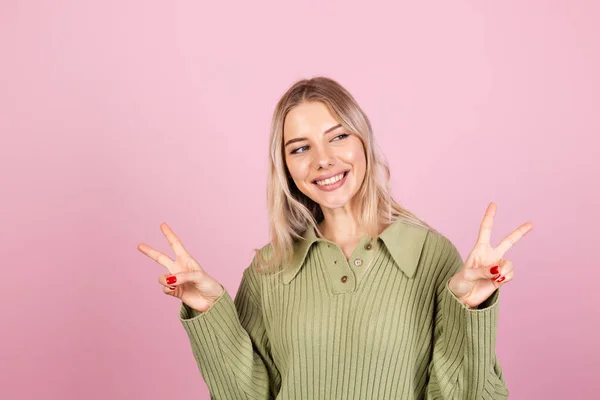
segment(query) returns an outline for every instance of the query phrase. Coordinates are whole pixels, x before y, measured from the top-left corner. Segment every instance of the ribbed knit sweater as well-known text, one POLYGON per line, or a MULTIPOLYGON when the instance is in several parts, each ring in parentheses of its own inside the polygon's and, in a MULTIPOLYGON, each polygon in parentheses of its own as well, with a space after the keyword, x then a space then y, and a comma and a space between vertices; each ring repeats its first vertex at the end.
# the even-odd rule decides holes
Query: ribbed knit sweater
MULTIPOLYGON (((196 361, 213 399, 465 399, 507 399, 508 393, 495 349, 499 299, 499 289, 476 309, 470 309, 458 301, 448 286, 449 279, 463 266, 463 261, 455 246, 444 235, 397 220, 377 237, 378 247, 364 235, 348 260, 338 245, 316 235, 314 229, 307 229, 295 246, 292 262, 279 273, 260 273, 255 270, 256 257, 244 272, 234 301, 226 290, 206 312, 199 312, 182 303, 180 319, 189 337, 196 361)), ((268 257, 269 244, 260 249, 268 257)))

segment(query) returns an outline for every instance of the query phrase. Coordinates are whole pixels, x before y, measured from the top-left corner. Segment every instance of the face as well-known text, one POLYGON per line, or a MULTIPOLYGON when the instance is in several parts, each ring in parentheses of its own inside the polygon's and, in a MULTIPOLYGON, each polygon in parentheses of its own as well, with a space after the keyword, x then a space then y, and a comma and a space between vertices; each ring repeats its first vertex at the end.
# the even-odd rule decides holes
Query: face
POLYGON ((350 201, 358 191, 364 179, 366 168, 366 161, 363 144, 358 136, 345 130, 332 115, 324 104, 320 102, 307 102, 297 106, 288 113, 285 120, 283 137, 285 161, 294 182, 301 192, 320 205, 325 213, 327 209, 344 208, 351 212, 350 201))

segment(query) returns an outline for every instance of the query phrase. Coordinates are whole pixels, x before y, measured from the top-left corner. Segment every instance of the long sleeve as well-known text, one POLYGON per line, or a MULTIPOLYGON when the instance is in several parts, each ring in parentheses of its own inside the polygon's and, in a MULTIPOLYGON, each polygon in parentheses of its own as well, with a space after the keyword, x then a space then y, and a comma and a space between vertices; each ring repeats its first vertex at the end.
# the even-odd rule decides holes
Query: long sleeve
POLYGON ((206 312, 202 313, 189 307, 183 302, 180 311, 180 319, 188 335, 197 365, 211 393, 211 399, 252 399, 261 400, 275 398, 279 390, 281 379, 270 354, 270 349, 260 305, 260 284, 256 275, 249 266, 244 272, 240 285, 234 301, 226 290, 206 312))
POLYGON ((463 267, 463 261, 455 246, 444 236, 441 241, 442 251, 442 270, 436 293, 436 303, 433 354, 428 368, 429 379, 426 391, 426 399, 507 399, 509 392, 503 379, 501 366, 495 353, 496 336, 499 302, 499 288, 489 298, 476 309, 471 309, 459 302, 448 286, 449 279, 463 267))

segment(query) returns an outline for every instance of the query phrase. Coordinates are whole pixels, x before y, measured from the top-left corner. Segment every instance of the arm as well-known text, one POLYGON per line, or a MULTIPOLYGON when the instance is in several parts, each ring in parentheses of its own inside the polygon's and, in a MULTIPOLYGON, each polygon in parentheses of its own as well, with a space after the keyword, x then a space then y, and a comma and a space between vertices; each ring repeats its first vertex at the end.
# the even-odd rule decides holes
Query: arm
POLYGON ((477 309, 469 309, 458 300, 448 287, 448 280, 462 268, 463 260, 454 245, 446 238, 442 236, 440 245, 442 249, 440 260, 442 264, 440 280, 436 289, 436 303, 433 354, 428 368, 429 380, 426 392, 426 399, 506 399, 509 393, 504 381, 501 367, 495 353, 495 348, 499 301, 499 293, 498 289, 483 303, 477 309))
POLYGON ((208 310, 202 313, 189 307, 183 303, 180 312, 180 319, 188 335, 197 364, 211 394, 211 399, 270 399, 276 397, 280 386, 280 375, 270 355, 268 339, 262 317, 262 311, 260 305, 258 276, 249 267, 244 272, 240 286, 234 301, 226 290, 222 294, 208 310))

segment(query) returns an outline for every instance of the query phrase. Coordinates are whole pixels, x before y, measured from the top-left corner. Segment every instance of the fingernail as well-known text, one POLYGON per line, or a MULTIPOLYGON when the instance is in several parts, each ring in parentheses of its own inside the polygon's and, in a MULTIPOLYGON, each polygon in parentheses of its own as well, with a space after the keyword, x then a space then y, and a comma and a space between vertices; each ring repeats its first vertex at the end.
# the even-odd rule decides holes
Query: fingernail
POLYGON ((175 287, 169 287, 169 289, 174 290, 175 290, 175 287))
POLYGON ((498 277, 495 281, 498 282, 498 283, 503 281, 504 279, 505 281, 505 277, 503 276, 498 277))
POLYGON ((174 276, 168 276, 166 280, 167 284, 172 284, 176 283, 176 277, 174 276))
POLYGON ((490 273, 494 275, 498 274, 499 270, 499 266, 495 266, 490 269, 490 273))

